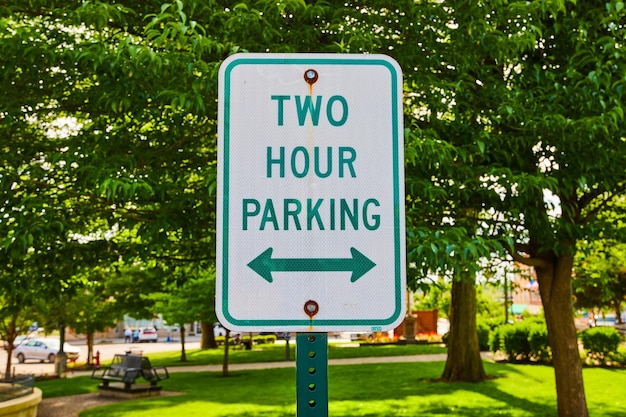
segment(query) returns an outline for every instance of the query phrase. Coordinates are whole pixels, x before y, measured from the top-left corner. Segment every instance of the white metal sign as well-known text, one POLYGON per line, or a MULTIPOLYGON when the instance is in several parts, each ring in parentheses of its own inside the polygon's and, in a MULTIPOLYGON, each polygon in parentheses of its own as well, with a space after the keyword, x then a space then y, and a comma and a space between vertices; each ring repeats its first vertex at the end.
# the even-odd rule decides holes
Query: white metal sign
POLYGON ((391 329, 401 322, 405 313, 405 251, 402 88, 401 70, 395 60, 382 55, 278 54, 236 54, 221 65, 219 76, 219 105, 216 311, 221 322, 231 329, 245 331, 274 330, 320 332, 357 330, 376 331, 391 329))

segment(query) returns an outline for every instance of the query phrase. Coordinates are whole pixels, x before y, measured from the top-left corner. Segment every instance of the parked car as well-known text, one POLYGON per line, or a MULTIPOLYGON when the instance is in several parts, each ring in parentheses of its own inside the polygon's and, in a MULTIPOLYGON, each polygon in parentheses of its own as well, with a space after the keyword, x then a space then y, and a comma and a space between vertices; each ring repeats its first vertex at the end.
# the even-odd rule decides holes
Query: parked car
POLYGON ((156 343, 158 340, 158 334, 156 329, 154 328, 140 328, 139 331, 138 340, 140 343, 143 342, 152 342, 156 343))
POLYGON ((219 323, 217 322, 213 324, 213 326, 214 336, 217 337, 221 336, 225 336, 226 332, 226 329, 219 323))
MULTIPOLYGON (((43 339, 33 338, 17 346, 13 352, 13 356, 17 359, 19 363, 23 363, 27 360, 38 360, 42 362, 47 360, 51 363, 53 363, 60 349, 60 343, 58 339, 48 338, 43 339)), ((63 350, 69 360, 77 360, 80 353, 80 349, 68 343, 64 343, 63 350)))
MULTIPOLYGON (((32 338, 32 335, 21 335, 16 337, 13 343, 13 347, 14 349, 21 344, 28 340, 32 338)), ((8 351, 8 342, 4 340, 4 349, 8 351)))
MULTIPOLYGON (((213 326, 214 336, 217 337, 221 336, 225 336, 227 331, 219 322, 215 322, 213 326)), ((241 335, 241 333, 236 331, 230 331, 230 337, 242 336, 241 335)))
POLYGON ((350 340, 353 341, 372 341, 374 336, 373 333, 369 332, 350 332, 350 340))

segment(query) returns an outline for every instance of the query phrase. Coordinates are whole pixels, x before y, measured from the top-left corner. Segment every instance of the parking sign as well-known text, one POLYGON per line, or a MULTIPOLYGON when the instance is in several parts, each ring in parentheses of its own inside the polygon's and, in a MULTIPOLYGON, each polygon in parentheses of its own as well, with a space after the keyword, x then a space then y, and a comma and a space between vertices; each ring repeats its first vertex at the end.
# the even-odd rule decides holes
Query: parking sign
POLYGON ((221 322, 229 328, 244 331, 279 330, 302 332, 363 330, 376 331, 391 329, 401 322, 405 314, 405 242, 402 101, 402 80, 400 68, 394 60, 383 55, 277 54, 237 54, 227 59, 220 68, 219 88, 217 248, 217 276, 216 311, 221 322))

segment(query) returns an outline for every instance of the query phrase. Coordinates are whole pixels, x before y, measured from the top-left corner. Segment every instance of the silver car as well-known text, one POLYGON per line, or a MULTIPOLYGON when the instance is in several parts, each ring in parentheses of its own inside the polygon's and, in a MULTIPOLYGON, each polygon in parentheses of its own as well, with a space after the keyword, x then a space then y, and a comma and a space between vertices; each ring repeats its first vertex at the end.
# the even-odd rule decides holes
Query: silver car
MULTIPOLYGON (((23 363, 27 360, 38 360, 42 362, 46 361, 53 362, 60 349, 60 343, 58 339, 48 338, 44 339, 31 339, 17 346, 13 352, 13 356, 17 359, 19 363, 23 363)), ((68 359, 74 361, 79 358, 80 349, 65 342, 63 349, 68 359)))

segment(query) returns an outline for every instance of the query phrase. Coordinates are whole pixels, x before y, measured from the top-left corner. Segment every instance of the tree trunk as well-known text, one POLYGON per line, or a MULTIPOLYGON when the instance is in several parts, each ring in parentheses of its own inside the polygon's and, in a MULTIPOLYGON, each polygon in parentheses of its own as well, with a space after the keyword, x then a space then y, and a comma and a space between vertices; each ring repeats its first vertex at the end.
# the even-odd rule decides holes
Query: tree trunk
POLYGON ((93 332, 89 332, 88 334, 87 332, 87 365, 91 365, 93 362, 93 346, 94 336, 93 332))
POLYGON ((230 332, 227 328, 226 330, 224 348, 223 364, 222 373, 225 378, 229 375, 228 367, 229 357, 229 344, 230 332))
POLYGON ((214 349, 218 347, 216 342, 214 333, 213 328, 211 324, 207 322, 201 322, 202 333, 201 342, 201 349, 214 349))
POLYGON ((181 362, 186 362, 186 358, 185 341, 185 329, 184 325, 182 326, 181 327, 181 334, 180 332, 181 339, 180 337, 181 343, 181 362))
POLYGON ((619 324, 623 324, 623 321, 621 315, 621 306, 622 304, 621 299, 618 299, 613 301, 614 312, 616 315, 616 323, 619 324))
POLYGON ((546 259, 545 266, 535 268, 544 310, 552 354, 556 385, 558 413, 559 417, 587 417, 588 413, 582 375, 582 362, 579 355, 577 334, 574 319, 572 302, 571 281, 573 262, 573 256, 553 256, 549 259, 546 259))
POLYGON ((13 346, 17 335, 17 329, 16 320, 15 316, 11 316, 8 326, 5 326, 5 334, 6 338, 5 343, 7 343, 7 354, 5 372, 5 378, 9 379, 11 377, 12 357, 13 352, 14 348, 13 346))
POLYGON ((452 284, 451 295, 451 302, 449 315, 450 321, 450 331, 448 341, 448 355, 442 378, 446 381, 456 381, 477 382, 487 379, 480 353, 476 322, 476 314, 477 306, 474 274, 462 271, 460 279, 455 279, 452 284))

